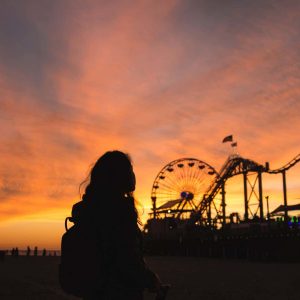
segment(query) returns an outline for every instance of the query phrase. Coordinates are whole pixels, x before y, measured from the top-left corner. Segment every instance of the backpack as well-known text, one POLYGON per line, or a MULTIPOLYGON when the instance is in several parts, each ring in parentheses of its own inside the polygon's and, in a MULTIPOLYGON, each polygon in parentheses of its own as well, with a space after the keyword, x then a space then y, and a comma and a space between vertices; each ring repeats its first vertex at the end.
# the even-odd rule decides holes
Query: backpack
POLYGON ((83 210, 85 205, 82 200, 73 206, 72 211, 72 217, 67 217, 65 221, 65 227, 66 231, 63 235, 61 241, 61 261, 59 267, 59 280, 61 287, 66 293, 79 297, 83 297, 96 289, 101 289, 101 285, 103 284, 103 277, 101 274, 101 259, 99 243, 97 239, 95 226, 90 222, 83 222, 79 217, 79 212, 83 210), (67 225, 68 221, 75 223, 70 229, 67 225))

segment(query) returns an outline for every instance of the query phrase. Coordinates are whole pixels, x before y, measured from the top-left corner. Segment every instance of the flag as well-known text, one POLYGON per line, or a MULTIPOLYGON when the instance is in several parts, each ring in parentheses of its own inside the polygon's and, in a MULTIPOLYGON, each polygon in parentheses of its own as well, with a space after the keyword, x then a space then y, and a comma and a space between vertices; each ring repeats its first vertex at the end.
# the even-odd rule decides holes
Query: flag
POLYGON ((228 135, 230 136, 226 136, 223 140, 222 143, 228 142, 232 142, 233 140, 233 136, 232 135, 228 135))
POLYGON ((232 143, 231 144, 232 147, 237 147, 237 142, 234 142, 232 143))

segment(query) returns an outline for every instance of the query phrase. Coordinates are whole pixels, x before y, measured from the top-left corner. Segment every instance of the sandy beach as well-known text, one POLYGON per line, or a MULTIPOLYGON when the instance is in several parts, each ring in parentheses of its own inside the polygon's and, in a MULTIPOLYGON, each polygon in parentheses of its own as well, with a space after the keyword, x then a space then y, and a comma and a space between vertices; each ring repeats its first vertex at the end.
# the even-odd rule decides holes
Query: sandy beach
MULTIPOLYGON (((160 275, 163 282, 168 283, 172 286, 167 298, 171 300, 222 299, 299 299, 300 292, 299 277, 300 264, 266 263, 258 263, 239 260, 224 260, 197 258, 175 257, 147 257, 148 264, 160 275)), ((48 300, 53 299, 61 300, 65 299, 74 300, 79 299, 67 295, 59 288, 57 272, 59 257, 20 257, 16 258, 6 257, 5 261, 0 263, 0 299, 29 299, 33 300, 38 299, 48 300)), ((154 295, 145 292, 145 300, 154 300, 154 295)))

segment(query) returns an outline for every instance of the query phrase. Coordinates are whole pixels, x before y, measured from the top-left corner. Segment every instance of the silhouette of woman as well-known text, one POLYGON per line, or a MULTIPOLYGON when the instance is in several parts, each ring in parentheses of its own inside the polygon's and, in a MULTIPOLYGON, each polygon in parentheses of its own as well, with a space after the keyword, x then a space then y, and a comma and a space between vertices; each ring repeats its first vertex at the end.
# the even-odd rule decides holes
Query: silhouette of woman
POLYGON ((84 209, 81 209, 78 216, 82 221, 87 220, 95 225, 98 245, 101 252, 102 268, 99 282, 102 283, 92 289, 84 298, 86 300, 98 299, 113 300, 143 300, 143 291, 146 287, 153 291, 159 291, 161 284, 157 275, 148 268, 143 258, 142 249, 142 235, 138 225, 139 221, 134 199, 133 192, 135 189, 135 176, 129 156, 119 151, 109 151, 99 158, 93 167, 90 173, 89 183, 86 187, 83 197, 84 209))

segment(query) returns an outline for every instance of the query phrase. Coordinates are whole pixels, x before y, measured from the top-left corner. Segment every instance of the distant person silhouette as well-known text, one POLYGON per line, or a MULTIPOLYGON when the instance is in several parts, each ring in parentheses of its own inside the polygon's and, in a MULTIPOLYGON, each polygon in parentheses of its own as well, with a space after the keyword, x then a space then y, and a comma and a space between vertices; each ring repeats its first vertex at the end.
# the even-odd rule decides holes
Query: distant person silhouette
POLYGON ((157 275, 148 268, 143 258, 142 249, 142 234, 138 226, 139 222, 138 215, 133 194, 136 183, 132 165, 129 156, 122 152, 118 151, 110 151, 101 156, 95 164, 90 172, 89 181, 86 187, 76 215, 80 222, 93 224, 96 228, 97 239, 103 262, 101 273, 106 277, 99 280, 102 283, 90 290, 84 298, 86 300, 143 300, 143 289, 147 288, 154 292, 160 291, 161 283, 157 275))
POLYGON ((3 262, 5 258, 6 251, 4 250, 0 250, 0 261, 3 262))
POLYGON ((42 257, 43 255, 45 257, 47 252, 45 248, 44 248, 42 253, 42 257))
POLYGON ((27 246, 27 249, 26 256, 30 256, 31 252, 31 250, 29 246, 27 246))
POLYGON ((38 247, 36 245, 34 248, 34 256, 37 256, 38 254, 38 247))

